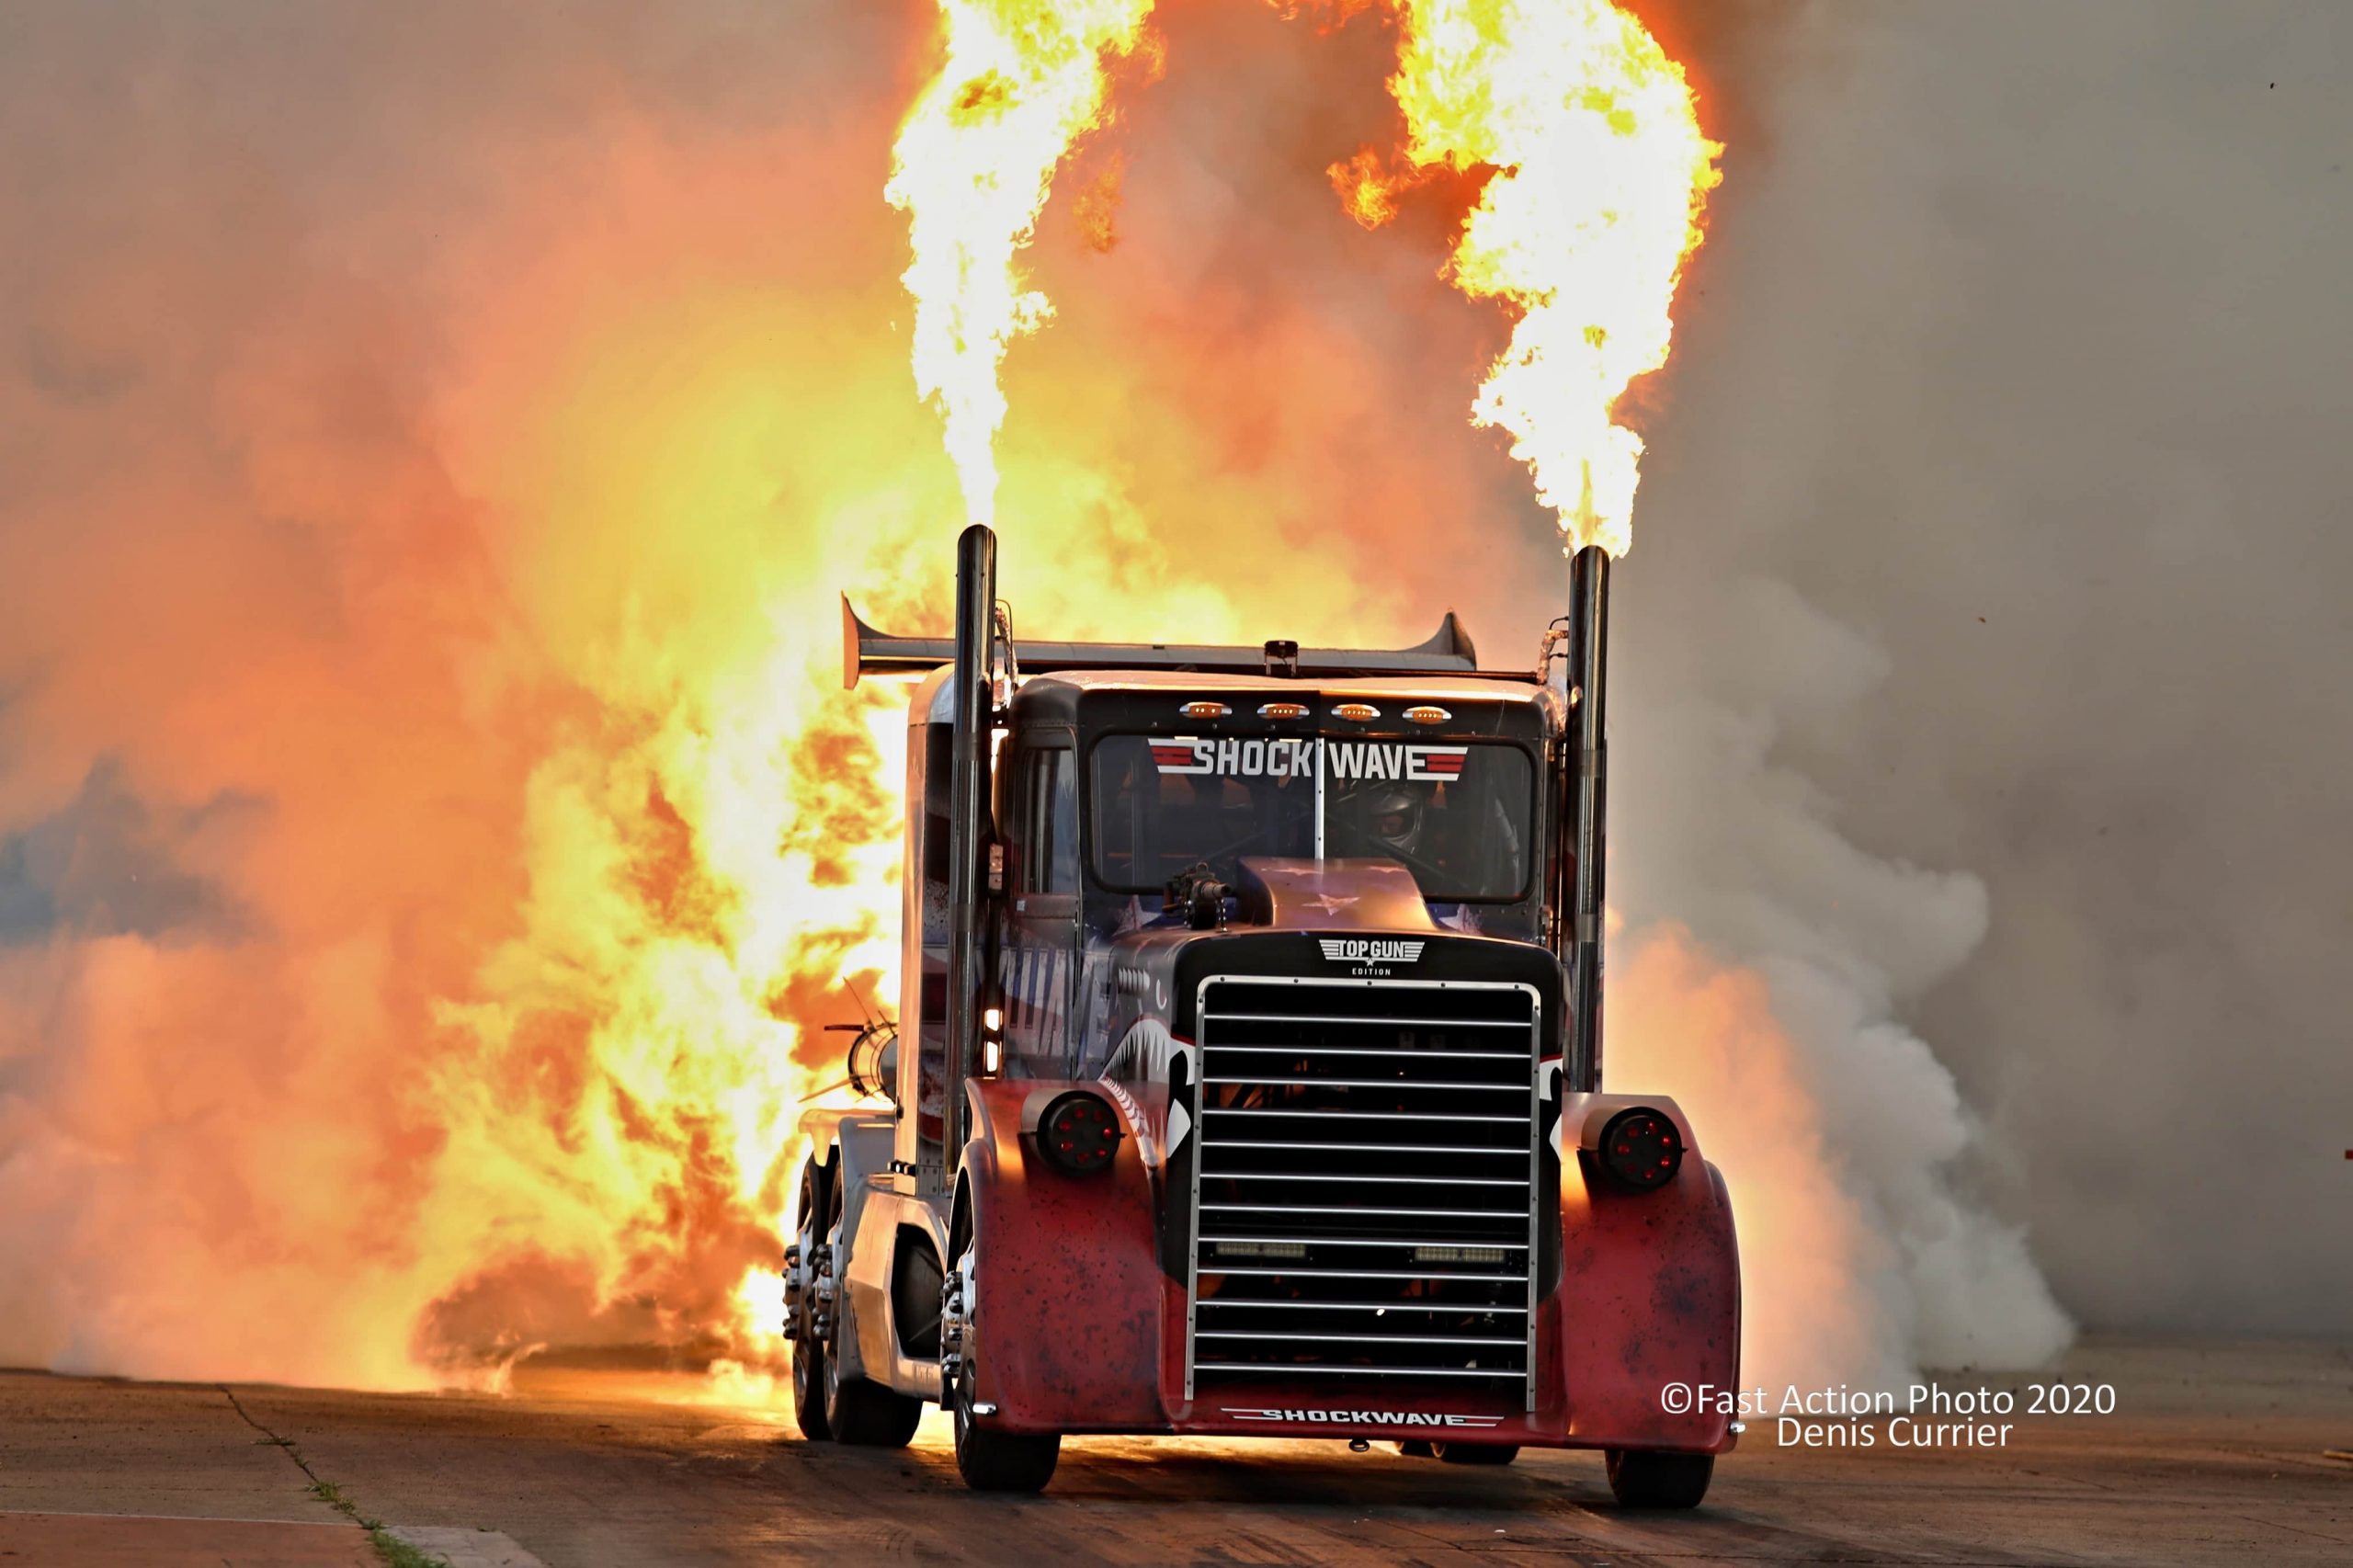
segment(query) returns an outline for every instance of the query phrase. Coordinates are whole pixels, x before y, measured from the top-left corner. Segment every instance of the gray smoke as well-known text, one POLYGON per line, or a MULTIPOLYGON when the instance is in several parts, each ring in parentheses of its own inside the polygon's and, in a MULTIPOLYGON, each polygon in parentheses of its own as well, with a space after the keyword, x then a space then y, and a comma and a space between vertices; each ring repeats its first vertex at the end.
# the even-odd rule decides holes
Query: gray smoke
POLYGON ((1620 887, 1774 974, 1776 1006, 1801 1034, 1871 1049, 1819 1062, 1849 1181, 1899 1215, 1964 1220, 1911 1269, 1924 1357, 2034 1342, 2040 1310, 1990 1282, 2026 1279, 2015 1245, 1972 1211, 2018 1222, 2062 1303, 2088 1324, 2341 1333, 2353 1275, 2353 1051, 2347 1051, 2341 960, 2353 927, 2344 782, 2353 729, 2353 540, 2341 517, 2353 480, 2353 308, 2347 297, 2353 12, 2326 6, 2132 4, 1820 6, 1784 17, 1771 46, 1717 62, 1716 84, 1760 134, 1730 153, 1707 251, 1681 308, 1677 362, 1620 593, 1620 887), (1904 1055, 1917 1089, 1934 1078, 1911 1030, 1931 1043, 1959 1097, 1937 1128, 1867 1068, 1904 1055), (1940 1153, 1935 1194, 1891 1192, 1876 1146, 1940 1153))

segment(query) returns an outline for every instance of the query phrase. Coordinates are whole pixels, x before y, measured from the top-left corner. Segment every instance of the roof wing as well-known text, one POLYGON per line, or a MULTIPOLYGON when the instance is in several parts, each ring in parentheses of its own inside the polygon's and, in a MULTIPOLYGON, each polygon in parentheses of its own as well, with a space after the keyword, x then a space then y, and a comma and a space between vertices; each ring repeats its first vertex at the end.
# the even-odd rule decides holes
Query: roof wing
MULTIPOLYGON (((1061 670, 1155 670, 1254 676, 1270 673, 1265 647, 1021 641, 1015 645, 1024 675, 1061 670)), ((1298 674, 1345 677, 1478 673, 1475 645, 1450 609, 1432 637, 1410 648, 1392 650, 1299 649, 1298 674)), ((845 689, 854 688, 862 676, 923 674, 954 661, 954 646, 951 639, 897 636, 879 631, 860 619, 845 593, 842 599, 845 689)))

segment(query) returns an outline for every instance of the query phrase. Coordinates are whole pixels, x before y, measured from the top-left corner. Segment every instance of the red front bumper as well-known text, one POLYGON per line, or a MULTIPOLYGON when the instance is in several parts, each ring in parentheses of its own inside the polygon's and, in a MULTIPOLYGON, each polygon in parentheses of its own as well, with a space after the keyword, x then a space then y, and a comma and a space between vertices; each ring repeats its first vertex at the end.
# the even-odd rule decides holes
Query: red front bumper
POLYGON ((1732 1446, 1729 1415, 1670 1393, 1671 1387, 1732 1389, 1738 1382, 1739 1279, 1731 1207, 1722 1181, 1682 1127, 1690 1155, 1668 1187, 1641 1195, 1590 1186, 1574 1152, 1562 1163, 1560 1285, 1538 1307, 1532 1396, 1529 1383, 1455 1388, 1404 1380, 1371 1381, 1334 1374, 1233 1382, 1205 1373, 1186 1395, 1186 1287, 1157 1264, 1154 1179, 1131 1135, 1109 1173, 1076 1180, 1042 1167, 1019 1137, 1020 1105, 1040 1084, 988 1082, 977 1085, 981 1114, 966 1170, 976 1227, 978 1399, 997 1405, 995 1422, 1009 1431, 1194 1433, 1243 1437, 1417 1438, 1467 1443, 1720 1451, 1732 1446))

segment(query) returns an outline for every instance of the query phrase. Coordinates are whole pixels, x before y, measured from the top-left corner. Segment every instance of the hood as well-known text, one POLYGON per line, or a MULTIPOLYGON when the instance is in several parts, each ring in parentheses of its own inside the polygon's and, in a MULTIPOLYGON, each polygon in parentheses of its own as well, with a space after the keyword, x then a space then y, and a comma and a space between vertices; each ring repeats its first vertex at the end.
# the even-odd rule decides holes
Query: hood
POLYGON ((1234 892, 1239 923, 1295 930, 1434 931, 1438 929, 1412 872, 1396 861, 1376 858, 1324 859, 1245 858, 1241 860, 1234 892))

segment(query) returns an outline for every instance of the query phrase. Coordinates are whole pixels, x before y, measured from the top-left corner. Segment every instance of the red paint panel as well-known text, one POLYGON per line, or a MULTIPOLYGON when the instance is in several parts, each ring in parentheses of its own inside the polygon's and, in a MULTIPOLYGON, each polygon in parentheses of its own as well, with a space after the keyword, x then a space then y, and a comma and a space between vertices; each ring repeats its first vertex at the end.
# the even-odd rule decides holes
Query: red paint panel
MULTIPOLYGON (((1732 1446, 1728 1415, 1706 1412, 1671 1415, 1662 1408, 1661 1391, 1669 1383, 1737 1386, 1740 1297, 1736 1241, 1729 1199, 1720 1176, 1700 1156, 1688 1122, 1672 1102, 1656 1096, 1569 1096, 1594 1105, 1597 1118, 1624 1106, 1648 1105, 1665 1110, 1682 1133, 1688 1152, 1675 1180, 1654 1192, 1629 1193, 1588 1174, 1572 1148, 1564 1161, 1562 1189, 1563 1281, 1555 1312, 1544 1315, 1560 1357, 1560 1384, 1566 1400, 1569 1441, 1578 1446, 1720 1451, 1732 1446)), ((1564 1107, 1564 1122, 1574 1130, 1581 1113, 1564 1107)))
POLYGON ((973 1330, 979 1351, 979 1398, 1000 1405, 999 1426, 1017 1432, 1159 1430, 1166 1426, 1158 1397, 1163 1276, 1157 1264, 1150 1175, 1137 1153, 1135 1131, 1121 1112, 1123 1137, 1110 1170, 1075 1178, 1045 1166, 1019 1135, 1023 1105, 1036 1091, 1103 1085, 1032 1080, 975 1080, 975 1137, 965 1168, 975 1207, 977 1296, 973 1330))

